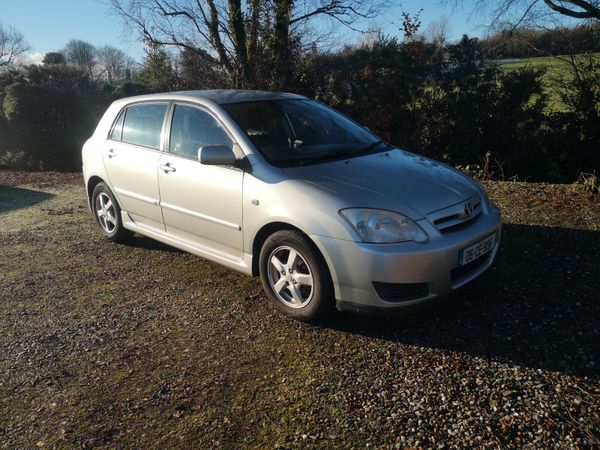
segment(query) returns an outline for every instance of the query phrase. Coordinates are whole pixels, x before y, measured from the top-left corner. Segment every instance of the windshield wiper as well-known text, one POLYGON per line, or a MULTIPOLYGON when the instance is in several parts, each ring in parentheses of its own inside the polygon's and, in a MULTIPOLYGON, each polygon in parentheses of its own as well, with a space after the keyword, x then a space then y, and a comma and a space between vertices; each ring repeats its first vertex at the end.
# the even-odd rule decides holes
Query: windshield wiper
POLYGON ((380 139, 359 150, 355 152, 354 152, 352 156, 354 156, 358 154, 365 154, 376 148, 378 146, 382 144, 385 144, 386 148, 390 147, 390 144, 389 144, 382 139, 380 139))
POLYGON ((346 150, 337 150, 327 154, 320 156, 305 157, 300 159, 296 160, 298 165, 312 164, 331 161, 339 159, 347 159, 356 157, 360 155, 364 155, 370 152, 379 145, 386 144, 385 149, 392 146, 383 140, 379 140, 374 142, 363 148, 356 151, 350 152, 346 150))
POLYGON ((337 159, 341 157, 345 158, 346 157, 352 157, 352 154, 349 154, 347 151, 337 150, 336 151, 320 156, 316 156, 303 158, 298 160, 298 165, 304 165, 308 163, 311 164, 337 159))

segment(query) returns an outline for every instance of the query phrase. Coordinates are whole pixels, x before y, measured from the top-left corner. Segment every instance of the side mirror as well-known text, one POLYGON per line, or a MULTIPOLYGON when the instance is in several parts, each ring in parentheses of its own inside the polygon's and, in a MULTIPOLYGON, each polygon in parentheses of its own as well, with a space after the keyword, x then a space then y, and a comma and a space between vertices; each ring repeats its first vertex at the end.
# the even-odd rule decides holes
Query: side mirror
POLYGON ((223 145, 209 145, 201 147, 198 151, 198 158, 201 164, 208 165, 234 165, 236 161, 236 157, 232 149, 223 145))

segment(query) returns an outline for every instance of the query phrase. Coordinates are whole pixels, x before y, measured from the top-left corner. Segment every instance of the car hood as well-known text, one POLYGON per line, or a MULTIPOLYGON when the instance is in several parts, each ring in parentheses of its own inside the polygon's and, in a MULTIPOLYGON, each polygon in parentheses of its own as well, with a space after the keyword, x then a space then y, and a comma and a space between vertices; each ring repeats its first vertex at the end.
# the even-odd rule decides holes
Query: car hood
POLYGON ((284 169, 288 176, 320 187, 342 199, 346 206, 379 208, 392 210, 408 215, 415 220, 428 214, 466 200, 478 193, 477 187, 469 177, 439 162, 401 150, 396 149, 390 151, 343 160, 301 167, 288 168, 284 169))

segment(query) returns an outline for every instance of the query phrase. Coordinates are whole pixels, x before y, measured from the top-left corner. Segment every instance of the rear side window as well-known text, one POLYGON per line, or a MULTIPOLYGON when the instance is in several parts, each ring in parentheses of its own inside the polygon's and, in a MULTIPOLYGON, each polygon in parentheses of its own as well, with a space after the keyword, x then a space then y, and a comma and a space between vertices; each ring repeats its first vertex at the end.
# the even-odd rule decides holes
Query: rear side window
POLYGON ((125 114, 125 110, 122 110, 118 118, 114 125, 110 135, 110 139, 119 141, 121 140, 123 124, 125 114))
POLYGON ((176 105, 172 121, 170 140, 170 152, 188 157, 197 158, 199 149, 204 146, 211 145, 223 145, 231 148, 233 143, 231 139, 223 128, 215 118, 208 113, 198 108, 184 105, 176 105))
POLYGON ((139 104, 127 108, 124 120, 122 134, 122 141, 128 143, 159 149, 160 147, 160 139, 165 113, 167 108, 167 104, 139 104))

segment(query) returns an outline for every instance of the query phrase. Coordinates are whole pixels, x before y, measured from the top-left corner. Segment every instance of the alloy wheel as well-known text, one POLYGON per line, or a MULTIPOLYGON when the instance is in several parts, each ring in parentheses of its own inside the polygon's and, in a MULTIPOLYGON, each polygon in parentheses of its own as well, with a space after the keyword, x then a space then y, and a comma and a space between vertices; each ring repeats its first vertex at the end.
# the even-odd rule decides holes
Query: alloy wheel
POLYGON ((104 192, 100 192, 96 197, 95 201, 95 205, 96 215, 99 223, 103 230, 109 234, 113 233, 117 225, 115 208, 112 201, 108 195, 108 194, 104 192))
POLYGON ((313 297, 314 289, 314 280, 312 272, 305 258, 295 249, 289 246, 280 246, 271 252, 268 261, 268 278, 271 288, 279 300, 289 307, 294 308, 301 308, 306 306, 310 302, 313 297))

